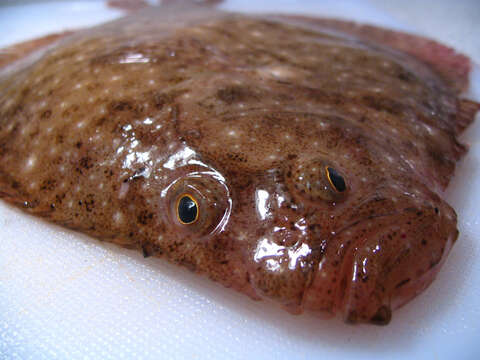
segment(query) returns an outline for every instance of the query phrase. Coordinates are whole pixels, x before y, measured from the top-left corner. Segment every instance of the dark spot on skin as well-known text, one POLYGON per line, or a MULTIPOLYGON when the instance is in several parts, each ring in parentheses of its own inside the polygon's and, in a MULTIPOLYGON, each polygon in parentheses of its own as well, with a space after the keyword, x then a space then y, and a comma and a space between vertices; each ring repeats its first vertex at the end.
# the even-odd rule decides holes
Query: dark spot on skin
POLYGON ((46 179, 42 184, 40 188, 41 190, 45 190, 50 191, 54 190, 56 186, 56 180, 54 179, 46 179))
POLYGON ((235 161, 246 163, 247 161, 241 154, 231 153, 227 153, 226 155, 230 160, 235 161))
POLYGON ((398 74, 397 77, 401 80, 409 83, 415 80, 415 76, 413 74, 402 69, 398 74))
POLYGON ((24 87, 21 92, 22 97, 26 97, 30 92, 32 90, 28 87, 24 87))
POLYGON ((439 166, 446 167, 453 169, 455 164, 453 161, 446 157, 444 152, 436 147, 428 145, 427 143, 426 149, 428 154, 435 163, 437 163, 439 166))
POLYGON ((333 93, 328 95, 328 101, 329 101, 338 106, 345 104, 346 100, 344 96, 345 95, 333 93))
POLYGON ((174 75, 169 78, 170 79, 165 80, 167 81, 171 84, 178 84, 188 79, 189 78, 187 78, 183 76, 177 75, 174 75))
POLYGON ((106 117, 102 117, 95 122, 95 123, 97 127, 99 127, 103 125, 107 120, 107 118, 106 117))
POLYGON ((104 170, 104 174, 109 178, 111 178, 114 174, 115 173, 111 170, 104 170))
POLYGON ((135 108, 134 107, 130 101, 124 100, 120 100, 122 101, 114 101, 109 104, 109 107, 110 111, 114 112, 119 111, 130 111, 135 108))
POLYGON ((377 111, 385 111, 393 115, 400 115, 404 110, 405 106, 391 99, 376 96, 366 95, 361 98, 362 103, 367 106, 377 111))
POLYGON ((140 224, 145 225, 149 224, 153 218, 154 214, 153 213, 148 211, 149 210, 144 210, 137 216, 137 220, 140 224))
POLYGON ((63 200, 66 196, 66 194, 64 193, 60 194, 56 194, 55 199, 56 199, 56 203, 61 204, 63 200))
POLYGON ((29 209, 33 209, 37 207, 39 203, 38 200, 34 200, 32 201, 25 201, 23 204, 24 208, 29 209))
POLYGON ((32 139, 38 136, 39 135, 39 131, 37 128, 31 135, 30 133, 30 138, 32 139))
POLYGON ((427 245, 427 241, 424 239, 422 239, 421 243, 424 247, 425 246, 427 245))
POLYGON ((82 146, 82 141, 81 143, 80 141, 76 143, 75 145, 79 150, 82 146))
POLYGON ((153 102, 158 110, 161 110, 165 104, 166 104, 171 100, 164 94, 155 94, 153 97, 153 102))
POLYGON ((218 90, 216 94, 217 98, 222 101, 230 105, 230 104, 238 102, 242 102, 255 97, 253 93, 244 87, 238 86, 230 86, 218 90))
POLYGON ((87 169, 87 170, 93 167, 92 159, 91 158, 87 156, 88 157, 83 157, 81 158, 79 163, 81 168, 87 169))
POLYGON ((151 256, 151 255, 145 245, 142 245, 142 249, 143 257, 146 258, 150 256, 151 256))
POLYGON ((92 211, 94 207, 95 202, 94 198, 94 194, 88 194, 86 199, 84 201, 85 207, 87 212, 92 212, 92 211))
POLYGON ((72 115, 78 111, 79 110, 79 106, 76 104, 74 104, 64 111, 63 110, 62 116, 64 117, 68 117, 72 115))
MULTIPOLYGON (((436 266, 440 261, 441 259, 441 257, 437 258, 439 259, 435 259, 431 261, 429 266, 429 270, 436 266)), ((440 252, 443 253, 443 250, 440 252)))
POLYGON ((51 110, 48 110, 44 111, 41 115, 41 119, 49 119, 52 113, 51 110))
MULTIPOLYGON (((282 102, 294 101, 294 96, 293 96, 289 94, 279 93, 281 94, 275 95, 275 100, 282 102)), ((277 81, 278 83, 287 84, 287 85, 292 83, 289 82, 287 81, 277 81)))
POLYGON ((183 94, 188 91, 186 90, 176 90, 178 91, 174 91, 167 93, 156 93, 152 95, 153 103, 158 110, 160 110, 166 105, 172 104, 178 96, 179 96, 183 94))
POLYGON ((13 117, 21 113, 23 113, 24 109, 22 104, 19 104, 12 109, 8 111, 5 115, 6 117, 11 116, 13 117))
POLYGON ((184 259, 181 259, 177 261, 177 263, 185 267, 192 272, 195 272, 197 268, 196 265, 189 261, 184 259))
POLYGON ((345 322, 351 324, 355 324, 357 321, 357 315, 356 311, 352 310, 347 315, 345 319, 345 322))
POLYGON ((366 157, 361 157, 359 161, 359 164, 367 166, 371 166, 373 164, 372 160, 366 157))
POLYGON ((320 89, 316 88, 306 87, 299 87, 299 89, 303 94, 305 96, 319 103, 332 103, 338 106, 345 104, 345 96, 334 92, 329 93, 320 89))

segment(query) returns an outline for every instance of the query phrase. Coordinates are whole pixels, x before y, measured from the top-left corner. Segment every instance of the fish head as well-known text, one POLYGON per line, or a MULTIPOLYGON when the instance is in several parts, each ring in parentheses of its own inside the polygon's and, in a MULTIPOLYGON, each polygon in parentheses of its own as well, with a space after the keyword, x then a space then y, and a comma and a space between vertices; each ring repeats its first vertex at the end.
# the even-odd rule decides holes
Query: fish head
MULTIPOLYGON (((401 180, 391 174, 381 179, 376 179, 372 184, 357 178, 349 178, 350 189, 343 201, 336 204, 331 203, 329 212, 324 203, 316 206, 336 218, 329 229, 330 234, 322 234, 327 240, 314 270, 313 279, 303 297, 303 307, 324 311, 331 314, 340 313, 344 320, 351 323, 364 322, 382 325, 390 323, 392 309, 400 307, 425 289, 434 279, 458 235, 456 214, 454 210, 437 195, 413 177, 404 176, 401 180)), ((343 174, 351 174, 347 168, 343 174)), ((325 219, 318 223, 326 224, 325 219)))
POLYGON ((291 313, 300 313, 304 308, 328 314, 342 313, 347 322, 389 323, 391 309, 402 305, 430 284, 457 236, 455 212, 424 184, 412 170, 400 164, 392 164, 390 149, 381 151, 357 129, 345 127, 338 117, 303 114, 258 112, 237 115, 241 121, 223 121, 222 117, 203 122, 185 132, 182 138, 194 149, 203 170, 191 168, 169 185, 170 221, 187 230, 188 236, 211 247, 237 254, 236 264, 242 269, 241 274, 254 296, 278 300, 291 313), (178 220, 179 199, 186 194, 196 194, 200 212, 197 225, 187 225, 178 220))

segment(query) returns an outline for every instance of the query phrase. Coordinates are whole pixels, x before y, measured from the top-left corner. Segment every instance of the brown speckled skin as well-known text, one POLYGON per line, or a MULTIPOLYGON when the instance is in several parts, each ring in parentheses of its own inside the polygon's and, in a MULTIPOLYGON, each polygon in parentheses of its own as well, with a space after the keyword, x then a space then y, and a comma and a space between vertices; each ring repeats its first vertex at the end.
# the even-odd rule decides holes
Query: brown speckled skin
POLYGON ((446 186, 464 149, 456 140, 457 131, 472 121, 477 106, 457 99, 458 87, 410 56, 350 36, 358 30, 346 25, 350 35, 318 30, 328 22, 295 19, 283 24, 276 18, 260 19, 200 10, 196 12, 148 9, 132 17, 72 36, 34 62, 5 70, 0 83, 0 196, 34 214, 122 246, 141 249, 145 255, 163 256, 255 298, 272 298, 294 314, 306 309, 328 314, 342 314, 345 321, 387 324, 393 309, 403 304, 430 284, 457 237, 456 214, 435 192, 446 186), (179 195, 186 192, 196 197, 200 207, 200 218, 194 225, 183 225, 176 220, 175 205, 179 195), (344 176, 348 189, 343 193, 335 192, 326 180, 324 166, 331 166, 344 176))

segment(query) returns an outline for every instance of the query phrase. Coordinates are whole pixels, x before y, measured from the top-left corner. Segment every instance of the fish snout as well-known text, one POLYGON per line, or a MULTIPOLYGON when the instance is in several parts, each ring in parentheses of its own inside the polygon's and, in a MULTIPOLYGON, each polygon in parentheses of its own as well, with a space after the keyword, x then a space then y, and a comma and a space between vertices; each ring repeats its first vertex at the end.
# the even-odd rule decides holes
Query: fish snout
POLYGON ((341 313, 346 323, 368 323, 383 325, 390 323, 392 310, 403 305, 429 286, 438 272, 458 235, 455 211, 443 202, 435 206, 427 205, 423 206, 407 207, 397 213, 374 217, 359 222, 334 236, 330 240, 323 258, 319 263, 311 285, 305 294, 304 305, 306 309, 325 311, 332 314, 341 313))

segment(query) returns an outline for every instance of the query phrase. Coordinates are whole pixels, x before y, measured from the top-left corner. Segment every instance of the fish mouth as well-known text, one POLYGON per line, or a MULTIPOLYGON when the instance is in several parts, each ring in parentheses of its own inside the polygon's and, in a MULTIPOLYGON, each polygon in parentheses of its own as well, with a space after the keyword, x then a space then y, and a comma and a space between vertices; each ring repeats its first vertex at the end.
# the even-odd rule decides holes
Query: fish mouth
MULTIPOLYGON (((327 316, 333 316, 340 311, 346 295, 346 273, 348 272, 352 262, 347 260, 352 253, 355 246, 354 241, 349 241, 356 227, 360 227, 369 221, 379 220, 399 215, 400 211, 393 211, 365 216, 359 219, 350 222, 331 234, 326 241, 327 245, 325 249, 320 252, 318 264, 314 269, 311 275, 311 281, 306 288, 304 292, 302 301, 304 309, 313 311, 319 313, 330 314, 327 316), (330 252, 332 252, 335 258, 340 251, 344 253, 343 259, 339 260, 334 259, 330 259, 330 252), (332 244, 336 245, 335 251, 330 251, 332 247, 327 244, 332 244), (336 286, 341 288, 334 291, 336 286), (327 294, 324 293, 327 288, 327 294)), ((351 315, 349 320, 344 318, 345 322, 352 323, 356 322, 351 315)))
POLYGON ((304 296, 304 305, 306 309, 327 311, 332 314, 340 313, 346 323, 367 323, 384 326, 390 322, 392 310, 406 303, 431 284, 457 237, 456 220, 447 209, 439 205, 443 210, 432 207, 405 208, 366 216, 345 225, 329 238, 329 242, 325 252, 321 258, 304 296))

